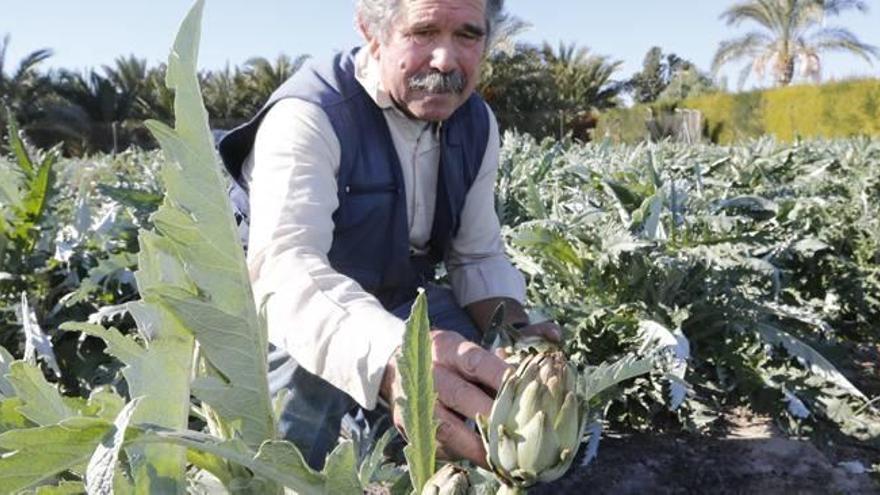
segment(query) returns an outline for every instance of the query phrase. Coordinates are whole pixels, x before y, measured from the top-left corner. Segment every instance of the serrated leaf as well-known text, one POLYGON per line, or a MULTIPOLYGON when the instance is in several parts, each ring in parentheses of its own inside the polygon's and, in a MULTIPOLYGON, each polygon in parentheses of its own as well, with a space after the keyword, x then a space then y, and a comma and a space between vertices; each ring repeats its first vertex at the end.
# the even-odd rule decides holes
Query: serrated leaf
POLYGON ((6 375, 10 372, 10 366, 14 361, 13 357, 4 347, 0 346, 0 396, 7 397, 12 397, 15 395, 15 391, 8 379, 6 375))
POLYGON ((650 240, 654 241, 667 239, 664 227, 661 220, 664 202, 663 193, 659 192, 646 200, 642 208, 649 213, 644 223, 644 228, 645 236, 650 240))
POLYGON ((432 351, 426 297, 424 291, 420 290, 406 324, 406 328, 400 356, 397 362, 397 370, 400 376, 404 398, 399 399, 395 406, 400 408, 408 443, 404 450, 414 490, 418 493, 433 474, 435 467, 436 445, 435 435, 437 426, 434 417, 436 395, 433 382, 432 351))
POLYGON ((21 399, 17 397, 0 398, 0 433, 11 430, 35 426, 35 424, 27 419, 19 410, 23 403, 21 399))
POLYGON ((384 452, 387 445, 396 434, 395 428, 388 428, 372 447, 372 449, 367 457, 362 463, 358 473, 358 477, 362 486, 365 487, 375 481, 375 476, 384 460, 384 452))
POLYGON ((643 374, 648 374, 654 367, 655 363, 653 358, 640 358, 634 354, 630 354, 613 363, 603 363, 595 367, 591 367, 584 371, 579 381, 580 387, 579 394, 584 401, 588 402, 594 397, 605 390, 622 382, 643 374))
POLYGON ((813 373, 833 383, 853 396, 866 401, 867 397, 842 374, 836 368, 832 363, 807 344, 788 333, 774 326, 764 323, 757 323, 756 328, 757 333, 768 343, 781 346, 792 356, 796 358, 808 369, 813 373))
POLYGON ((262 477, 292 489, 304 495, 325 495, 326 477, 310 468, 299 451, 292 443, 285 441, 265 441, 257 452, 251 451, 243 442, 236 440, 224 440, 208 435, 192 431, 174 431, 157 429, 146 432, 136 440, 140 443, 169 443, 212 454, 245 467, 262 477))
POLYGON ((44 333, 37 320, 36 314, 29 304, 26 292, 22 292, 20 297, 19 316, 25 336, 25 345, 24 360, 36 366, 37 358, 41 358, 50 368, 54 372, 56 377, 61 377, 61 372, 58 366, 57 361, 51 341, 44 333))
POLYGON ((12 492, 33 486, 71 468, 82 465, 87 461, 97 445, 112 426, 109 422, 95 418, 76 417, 66 420, 56 425, 25 429, 11 430, 0 435, 0 449, 11 452, 0 458, 0 487, 12 492))
POLYGON ((76 415, 75 411, 66 405, 61 395, 54 386, 48 383, 39 368, 21 361, 17 361, 11 364, 8 379, 15 391, 14 395, 22 400, 23 404, 19 410, 28 419, 39 425, 46 426, 55 424, 76 415))
POLYGON ((337 445, 327 458, 323 472, 326 479, 325 492, 329 495, 333 495, 337 494, 344 495, 361 495, 364 489, 361 485, 358 477, 357 462, 357 457, 353 441, 345 441, 337 445))
POLYGON ((89 495, 112 495, 114 491, 114 478, 117 471, 117 462, 124 443, 126 431, 134 411, 140 402, 140 398, 135 398, 124 407, 113 423, 113 428, 104 438, 94 451, 89 461, 85 475, 85 484, 89 495))
POLYGON ((670 330, 656 322, 648 320, 641 320, 638 325, 639 336, 643 343, 638 352, 643 355, 652 352, 667 350, 671 353, 672 362, 667 363, 665 376, 669 382, 670 390, 668 408, 673 411, 679 408, 686 398, 689 390, 685 377, 688 367, 688 361, 690 357, 690 343, 680 329, 670 330))
POLYGON ((6 112, 7 118, 7 129, 9 145, 19 167, 28 178, 33 177, 35 168, 21 137, 18 124, 11 112, 6 112))
POLYGON ((216 411, 226 426, 218 431, 234 431, 253 449, 274 435, 274 423, 268 388, 267 336, 256 310, 243 251, 208 126, 208 117, 201 97, 196 64, 198 52, 203 1, 198 0, 182 24, 169 59, 165 84, 175 91, 175 129, 155 121, 145 123, 160 144, 168 162, 160 171, 167 193, 166 200, 151 218, 158 235, 141 235, 142 248, 137 277, 138 286, 147 303, 157 303, 198 340, 201 353, 217 376, 215 381, 201 381, 193 390, 199 398, 216 411))
POLYGON ((525 205, 527 212, 532 219, 546 219, 548 215, 546 208, 545 208, 537 187, 534 182, 530 177, 525 177, 526 191, 526 203, 525 205))

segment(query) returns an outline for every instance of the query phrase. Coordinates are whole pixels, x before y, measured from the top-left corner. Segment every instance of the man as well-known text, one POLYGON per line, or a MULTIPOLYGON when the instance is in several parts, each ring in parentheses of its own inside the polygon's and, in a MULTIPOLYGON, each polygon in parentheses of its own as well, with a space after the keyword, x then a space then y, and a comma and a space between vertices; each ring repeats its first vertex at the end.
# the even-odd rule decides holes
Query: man
POLYGON ((381 401, 391 406, 396 425, 401 423, 392 408, 400 394, 395 363, 407 317, 418 286, 426 286, 432 331, 439 442, 443 455, 466 458, 485 466, 485 453, 477 434, 465 425, 465 419, 488 413, 507 366, 501 359, 475 345, 498 303, 507 301, 507 322, 556 340, 560 329, 549 323, 530 325, 523 307, 524 281, 504 255, 492 193, 498 165, 499 137, 494 115, 474 92, 490 34, 504 18, 503 0, 359 0, 356 19, 366 44, 325 64, 302 70, 280 88, 254 120, 226 135, 219 147, 227 167, 250 195, 249 267, 257 301, 265 309, 270 339, 270 385, 273 391, 287 389, 280 426, 282 434, 299 445, 311 466, 319 467, 337 439, 341 418, 357 405, 370 411, 381 401), (445 261, 452 290, 430 284, 436 263, 445 261))

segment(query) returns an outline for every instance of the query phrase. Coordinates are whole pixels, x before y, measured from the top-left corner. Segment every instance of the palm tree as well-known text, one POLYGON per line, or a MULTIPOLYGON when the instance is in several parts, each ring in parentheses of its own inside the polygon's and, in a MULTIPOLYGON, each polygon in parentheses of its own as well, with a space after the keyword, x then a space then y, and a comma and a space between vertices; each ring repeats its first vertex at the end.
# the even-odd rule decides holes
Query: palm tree
POLYGON ((621 83, 611 79, 623 63, 619 61, 610 61, 608 57, 591 54, 587 47, 577 47, 574 43, 567 45, 560 43, 555 52, 552 46, 545 42, 540 50, 544 60, 554 78, 561 101, 561 107, 557 109, 560 129, 559 137, 569 130, 576 138, 587 139, 589 130, 596 126, 598 111, 616 107, 618 103, 618 97, 625 86, 621 83))
POLYGON ((601 110, 614 107, 618 104, 617 97, 624 87, 619 83, 611 79, 622 65, 622 61, 610 61, 608 57, 592 54, 587 47, 578 47, 574 44, 560 43, 556 51, 545 41, 541 50, 545 62, 550 68, 562 97, 569 102, 572 107, 582 110, 601 110))
MULTIPOLYGON (((36 72, 37 66, 52 56, 52 51, 48 49, 42 49, 31 52, 22 59, 16 70, 9 74, 5 72, 6 56, 10 38, 8 34, 0 42, 0 108, 7 107, 16 117, 18 121, 24 124, 33 119, 38 111, 39 101, 50 91, 50 85, 47 77, 36 72)), ((5 118, 0 127, 1 129, 5 124, 5 118)))
POLYGON ((300 55, 294 58, 282 53, 276 59, 274 63, 262 57, 251 58, 245 64, 245 72, 252 93, 252 97, 259 108, 277 88, 301 68, 308 59, 309 55, 300 55))
POLYGON ((821 73, 821 53, 829 51, 849 52, 861 57, 870 63, 872 59, 880 57, 880 50, 859 40, 857 36, 845 28, 825 26, 825 19, 834 16, 846 10, 855 9, 863 12, 867 11, 867 4, 860 0, 747 0, 737 3, 722 13, 721 18, 729 25, 737 26, 746 21, 757 23, 760 28, 735 39, 722 42, 713 58, 713 72, 717 73, 722 66, 732 61, 745 58, 750 60, 740 74, 740 87, 753 70, 762 78, 768 69, 777 84, 784 86, 791 83, 798 68, 802 75, 818 81, 821 73))
POLYGON ((59 99, 46 105, 44 118, 34 124, 35 131, 63 139, 67 144, 66 150, 76 154, 114 151, 125 147, 129 143, 124 135, 124 124, 130 117, 135 102, 121 93, 110 78, 103 76, 92 70, 81 72, 62 70, 54 83, 54 90, 59 99))

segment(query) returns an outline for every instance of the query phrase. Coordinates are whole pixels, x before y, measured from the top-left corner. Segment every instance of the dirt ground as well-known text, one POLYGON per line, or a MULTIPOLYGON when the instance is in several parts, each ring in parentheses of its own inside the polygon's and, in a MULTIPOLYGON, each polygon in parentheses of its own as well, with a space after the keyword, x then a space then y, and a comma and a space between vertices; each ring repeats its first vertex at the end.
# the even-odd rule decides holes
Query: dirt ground
MULTIPOLYGON (((846 439, 819 444, 806 440, 789 439, 778 430, 769 418, 757 416, 745 410, 735 410, 726 415, 727 433, 722 436, 709 438, 689 435, 627 434, 604 433, 597 459, 584 468, 573 468, 566 477, 549 485, 536 487, 528 492, 533 495, 599 494, 880 494, 880 477, 869 472, 873 465, 880 465, 880 449, 846 439)), ((880 396, 880 349, 873 345, 858 345, 851 349, 846 363, 840 363, 845 374, 854 378, 855 384, 870 397, 880 396)))
POLYGON ((589 494, 674 494, 697 493, 724 494, 880 494, 880 483, 868 473, 855 474, 859 466, 840 463, 857 462, 867 470, 880 461, 880 452, 855 447, 828 449, 824 452, 808 441, 792 440, 781 436, 767 419, 740 416, 741 424, 734 426, 725 438, 710 438, 682 435, 633 434, 625 435, 606 434, 600 445, 598 458, 585 468, 575 468, 564 478, 550 485, 537 487, 528 492, 534 495, 589 494))

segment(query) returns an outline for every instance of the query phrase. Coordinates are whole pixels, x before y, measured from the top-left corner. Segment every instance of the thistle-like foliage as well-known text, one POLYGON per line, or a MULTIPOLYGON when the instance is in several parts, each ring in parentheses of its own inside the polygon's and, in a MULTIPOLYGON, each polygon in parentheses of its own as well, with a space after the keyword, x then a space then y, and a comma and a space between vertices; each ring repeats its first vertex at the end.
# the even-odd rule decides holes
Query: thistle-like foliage
POLYGON ((862 439, 880 436, 880 416, 845 368, 839 370, 824 355, 848 351, 838 345, 877 345, 876 322, 880 315, 880 229, 878 225, 880 143, 870 140, 802 142, 787 147, 766 139, 732 148, 650 144, 617 148, 602 144, 537 143, 530 138, 508 136, 501 157, 499 202, 506 221, 511 257, 529 277, 529 300, 567 330, 566 351, 572 361, 586 370, 599 361, 618 361, 624 354, 656 346, 674 346, 674 367, 602 393, 617 399, 609 406, 606 420, 648 430, 657 417, 673 414, 686 428, 703 429, 720 416, 720 405, 746 402, 771 411, 794 432, 819 427, 829 420, 849 435, 862 439))

